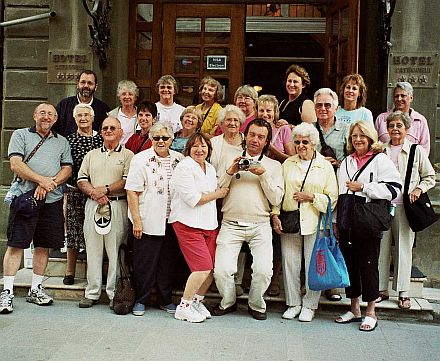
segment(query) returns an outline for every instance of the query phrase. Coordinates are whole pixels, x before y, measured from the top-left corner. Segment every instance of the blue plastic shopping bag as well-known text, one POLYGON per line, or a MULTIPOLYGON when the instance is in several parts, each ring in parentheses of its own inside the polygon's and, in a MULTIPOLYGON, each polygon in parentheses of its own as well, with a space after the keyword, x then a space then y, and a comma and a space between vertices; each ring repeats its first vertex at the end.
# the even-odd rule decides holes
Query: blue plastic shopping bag
POLYGON ((350 286, 348 273, 344 259, 333 232, 331 205, 330 199, 328 196, 328 205, 326 214, 320 214, 317 229, 317 234, 312 254, 308 272, 308 284, 310 289, 315 291, 346 287, 350 286), (322 235, 320 231, 322 219, 324 219, 324 231, 322 235), (329 225, 329 234, 326 233, 327 225, 329 225))

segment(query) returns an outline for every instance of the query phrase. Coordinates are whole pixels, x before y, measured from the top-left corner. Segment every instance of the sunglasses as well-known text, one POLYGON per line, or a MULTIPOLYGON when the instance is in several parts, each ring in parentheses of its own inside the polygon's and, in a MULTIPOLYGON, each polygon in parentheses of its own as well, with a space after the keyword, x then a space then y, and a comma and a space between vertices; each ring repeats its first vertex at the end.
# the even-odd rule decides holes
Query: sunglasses
POLYGON ((105 132, 109 130, 113 132, 118 129, 120 129, 114 126, 105 126, 100 129, 105 132))
POLYGON ((296 145, 300 145, 302 143, 304 145, 308 145, 309 143, 309 141, 308 140, 304 140, 300 141, 299 140, 295 140, 294 143, 296 145))
POLYGON ((171 138, 168 136, 154 136, 151 138, 155 141, 158 141, 162 139, 165 142, 169 140, 171 138))
POLYGON ((315 106, 316 109, 319 109, 323 107, 326 109, 330 109, 332 106, 332 104, 330 103, 316 103, 315 106))

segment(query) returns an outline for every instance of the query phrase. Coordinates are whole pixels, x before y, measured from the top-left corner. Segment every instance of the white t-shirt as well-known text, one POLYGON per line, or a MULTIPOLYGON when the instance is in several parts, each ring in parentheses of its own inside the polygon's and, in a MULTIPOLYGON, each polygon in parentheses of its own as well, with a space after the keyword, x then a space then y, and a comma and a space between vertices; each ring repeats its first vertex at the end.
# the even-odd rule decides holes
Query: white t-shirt
POLYGON ((185 108, 177 103, 173 103, 173 105, 168 107, 163 105, 159 102, 156 103, 157 109, 157 118, 156 123, 167 121, 171 123, 173 128, 173 133, 177 133, 182 127, 180 117, 182 113, 185 108))
POLYGON ((125 144, 131 136, 135 133, 137 122, 137 118, 136 114, 131 117, 129 117, 122 112, 121 108, 119 108, 117 117, 120 122, 121 122, 121 126, 123 130, 123 134, 121 140, 120 139, 120 144, 125 145, 125 144))
POLYGON ((352 123, 356 121, 362 120, 367 121, 374 125, 372 113, 370 110, 364 107, 361 107, 357 109, 348 111, 343 109, 344 108, 340 107, 337 109, 336 116, 337 120, 341 121, 342 122, 351 124, 352 123))

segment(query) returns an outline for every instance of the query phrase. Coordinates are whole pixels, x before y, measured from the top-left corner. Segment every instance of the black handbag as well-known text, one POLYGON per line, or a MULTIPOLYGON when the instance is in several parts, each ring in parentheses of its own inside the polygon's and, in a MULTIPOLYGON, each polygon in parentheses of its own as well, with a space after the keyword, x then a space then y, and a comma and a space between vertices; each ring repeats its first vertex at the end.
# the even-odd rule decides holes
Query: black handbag
POLYGON ((422 193, 418 199, 415 202, 411 203, 409 199, 409 185, 415 156, 416 144, 413 144, 410 150, 405 179, 403 198, 403 202, 406 216, 410 227, 415 233, 423 230, 437 221, 438 217, 435 213, 428 195, 427 193, 422 193))
MULTIPOLYGON (((369 234, 378 234, 391 228, 392 216, 390 212, 391 202, 384 199, 373 199, 369 202, 367 202, 365 197, 356 195, 347 191, 347 193, 339 195, 337 206, 337 220, 338 228, 342 230, 346 230, 350 228, 356 228, 358 232, 369 234)), ((370 158, 356 174, 352 181, 356 181, 362 172, 375 157, 378 154, 376 154, 370 158)))
POLYGON ((299 209, 292 211, 280 211, 279 219, 280 219, 282 227, 282 232, 285 233, 298 233, 300 229, 299 216, 299 209))
MULTIPOLYGON (((299 208, 301 207, 299 202, 297 210, 289 211, 283 211, 281 208, 279 218, 281 222, 282 230, 283 233, 298 233, 300 229, 300 223, 299 218, 300 212, 299 208)), ((314 157, 310 163, 300 189, 300 193, 302 191, 308 174, 312 164, 314 157)))
POLYGON ((128 250, 126 244, 121 244, 118 255, 118 259, 120 270, 120 275, 116 283, 114 296, 113 301, 113 309, 115 313, 121 315, 125 315, 131 312, 133 308, 135 301, 136 297, 130 272, 125 270, 124 263, 122 253, 126 256, 128 250))

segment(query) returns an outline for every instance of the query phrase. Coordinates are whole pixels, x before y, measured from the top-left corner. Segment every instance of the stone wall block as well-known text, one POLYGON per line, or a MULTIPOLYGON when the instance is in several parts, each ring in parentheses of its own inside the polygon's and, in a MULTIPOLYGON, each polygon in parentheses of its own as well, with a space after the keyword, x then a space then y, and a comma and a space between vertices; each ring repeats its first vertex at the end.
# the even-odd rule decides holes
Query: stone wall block
POLYGON ((4 2, 6 7, 11 6, 23 6, 42 7, 48 7, 50 1, 48 0, 5 0, 4 2))
MULTIPOLYGON (((3 128, 5 131, 10 130, 14 130, 20 128, 28 127, 34 124, 34 121, 32 116, 34 109, 43 101, 35 100, 5 100, 3 104, 4 113, 3 118, 3 128)), ((9 138, 7 139, 3 138, 1 142, 5 141, 8 142, 9 138)))
POLYGON ((33 70, 10 70, 4 72, 4 95, 6 99, 11 98, 38 99, 47 99, 48 95, 47 71, 33 70))
POLYGON ((31 68, 47 68, 48 48, 48 40, 44 39, 19 39, 9 38, 5 39, 4 58, 4 68, 11 68, 28 67, 31 68))
MULTIPOLYGON (((5 27, 4 30, 5 37, 47 37, 49 29, 49 19, 42 19, 35 21, 29 22, 12 26, 5 27)), ((4 14, 4 21, 8 21, 22 18, 41 14, 49 12, 49 8, 6 8, 4 14)))

